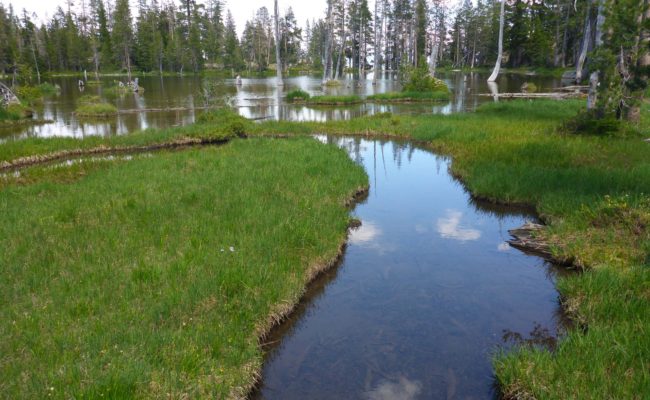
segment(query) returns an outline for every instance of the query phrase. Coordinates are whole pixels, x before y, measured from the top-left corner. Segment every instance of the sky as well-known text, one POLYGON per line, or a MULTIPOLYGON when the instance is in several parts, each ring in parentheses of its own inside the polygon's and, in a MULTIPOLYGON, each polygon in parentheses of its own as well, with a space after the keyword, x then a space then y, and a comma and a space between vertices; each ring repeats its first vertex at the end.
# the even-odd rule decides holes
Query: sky
MULTIPOLYGON (((310 20, 320 18, 325 15, 326 9, 326 0, 278 0, 281 16, 288 7, 292 7, 300 26, 304 26, 306 19, 310 20)), ((266 6, 272 14, 274 5, 273 0, 226 0, 226 8, 231 11, 235 20, 239 34, 241 35, 245 22, 253 17, 256 11, 261 7, 266 6)), ((29 12, 36 12, 40 19, 49 19, 54 13, 57 7, 60 6, 65 9, 66 0, 0 0, 5 5, 12 4, 16 13, 21 13, 24 7, 29 12)), ((137 0, 129 0, 131 5, 134 9, 133 16, 137 15, 135 8, 137 4, 137 0)), ((82 0, 74 0, 74 5, 79 6, 82 0)), ((198 0, 201 4, 207 1, 198 0)), ((179 0, 175 3, 180 4, 179 0)))

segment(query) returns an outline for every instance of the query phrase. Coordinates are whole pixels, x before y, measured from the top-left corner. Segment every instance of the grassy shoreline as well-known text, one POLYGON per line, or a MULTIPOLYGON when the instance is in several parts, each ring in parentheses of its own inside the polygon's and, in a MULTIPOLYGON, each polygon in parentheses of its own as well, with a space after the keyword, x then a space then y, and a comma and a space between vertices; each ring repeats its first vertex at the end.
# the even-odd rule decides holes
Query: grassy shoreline
POLYGON ((29 182, 16 181, 0 188, 0 209, 7 223, 2 224, 0 255, 2 309, 0 315, 2 336, 0 372, 4 379, 3 393, 12 398, 39 398, 51 396, 63 398, 159 398, 163 396, 201 398, 243 398, 257 378, 263 358, 258 340, 299 301, 307 282, 321 270, 330 266, 340 253, 350 217, 347 206, 351 196, 367 185, 367 176, 342 150, 322 145, 311 139, 298 138, 287 140, 256 139, 236 140, 225 146, 158 153, 154 155, 74 164, 67 168, 35 167, 23 171, 29 182))
MULTIPOLYGON (((650 145, 642 140, 650 136, 650 105, 645 105, 641 136, 621 137, 564 134, 559 127, 582 109, 582 101, 513 101, 483 106, 475 114, 431 115, 409 117, 385 114, 348 121, 298 123, 275 121, 245 125, 244 132, 256 135, 304 135, 316 133, 396 137, 427 143, 432 149, 453 156, 452 172, 463 180, 473 194, 493 201, 532 204, 548 225, 543 238, 554 245, 554 251, 562 258, 572 257, 584 273, 559 279, 558 287, 565 309, 577 323, 578 329, 571 330, 553 354, 536 349, 525 348, 495 357, 496 377, 505 397, 513 398, 636 398, 641 393, 650 393, 650 373, 643 361, 650 359, 650 278, 647 267, 650 263, 650 145)), ((51 142, 45 145, 30 138, 28 143, 16 143, 0 152, 0 160, 10 160, 13 155, 42 152, 79 142, 51 142)), ((167 140, 171 137, 182 137, 182 130, 160 135, 130 135, 123 143, 167 140)), ((214 130, 215 124, 189 128, 198 137, 214 130)))

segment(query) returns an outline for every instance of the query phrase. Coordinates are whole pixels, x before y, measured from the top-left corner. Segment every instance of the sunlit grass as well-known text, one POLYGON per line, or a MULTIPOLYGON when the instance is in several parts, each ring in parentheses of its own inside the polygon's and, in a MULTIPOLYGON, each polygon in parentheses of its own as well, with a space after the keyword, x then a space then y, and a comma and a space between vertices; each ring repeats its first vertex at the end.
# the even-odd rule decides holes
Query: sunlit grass
POLYGON ((164 153, 122 161, 75 164, 69 172, 49 172, 47 166, 24 172, 29 179, 8 184, 0 190, 0 270, 3 278, 0 282, 0 348, 3 397, 11 398, 223 398, 232 394, 243 395, 263 361, 257 339, 272 314, 297 301, 303 291, 308 268, 334 259, 344 238, 349 216, 344 203, 358 187, 366 185, 365 173, 341 150, 307 139, 279 140, 238 140, 222 147, 164 153))

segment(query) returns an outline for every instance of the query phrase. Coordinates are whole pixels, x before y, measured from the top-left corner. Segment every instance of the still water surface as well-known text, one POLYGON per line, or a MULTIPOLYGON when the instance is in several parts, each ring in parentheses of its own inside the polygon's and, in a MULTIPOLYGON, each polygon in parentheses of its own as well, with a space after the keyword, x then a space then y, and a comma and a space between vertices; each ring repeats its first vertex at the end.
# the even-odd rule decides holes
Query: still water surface
MULTIPOLYGON (((53 78, 48 81, 61 87, 59 94, 46 97, 43 105, 35 107, 36 118, 54 121, 50 124, 17 128, 0 128, 0 141, 30 137, 46 137, 57 136, 80 137, 92 135, 110 135, 123 134, 147 128, 163 128, 193 123, 203 111, 200 107, 213 106, 227 102, 236 107, 243 116, 258 120, 274 119, 300 121, 346 120, 355 117, 382 112, 390 112, 398 114, 449 113, 474 110, 481 102, 492 101, 491 98, 479 97, 478 93, 491 93, 486 84, 487 74, 452 72, 439 75, 449 86, 453 96, 450 102, 433 104, 402 104, 390 105, 364 104, 342 107, 307 106, 287 104, 284 100, 287 92, 296 89, 306 90, 313 95, 342 95, 355 94, 363 96, 402 89, 397 77, 387 73, 379 79, 377 85, 372 85, 372 75, 362 80, 349 76, 344 79, 341 87, 323 88, 319 76, 303 76, 286 79, 283 87, 277 88, 275 78, 257 79, 244 79, 241 86, 236 86, 234 80, 192 76, 180 77, 141 77, 139 83, 145 90, 141 94, 130 93, 111 97, 105 89, 118 84, 115 77, 102 78, 100 86, 87 86, 81 91, 77 85, 78 78, 53 78), (119 110, 128 112, 112 118, 99 121, 78 120, 73 114, 81 95, 98 95, 104 100, 117 106, 119 110)), ((519 92, 523 82, 534 82, 541 91, 560 86, 560 81, 554 78, 511 74, 504 74, 499 77, 499 90, 503 92, 519 92)))
POLYGON ((355 214, 364 224, 352 232, 341 264, 314 285, 292 320, 278 328, 270 338, 261 387, 255 397, 259 399, 485 399, 495 396, 491 356, 497 349, 511 347, 513 337, 552 343, 561 325, 561 313, 554 281, 560 271, 536 257, 527 255, 508 246, 508 230, 536 218, 528 212, 475 202, 448 172, 449 160, 407 143, 322 137, 318 139, 347 148, 352 158, 364 166, 370 178, 371 188, 367 200, 356 207, 355 214))

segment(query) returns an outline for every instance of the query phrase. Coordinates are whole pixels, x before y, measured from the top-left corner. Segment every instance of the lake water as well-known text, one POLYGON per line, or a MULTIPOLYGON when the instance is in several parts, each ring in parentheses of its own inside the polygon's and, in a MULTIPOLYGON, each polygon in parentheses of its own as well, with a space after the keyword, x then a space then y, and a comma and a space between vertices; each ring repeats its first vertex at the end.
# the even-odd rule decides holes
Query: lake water
POLYGON ((316 282, 291 320, 280 327, 267 339, 267 355, 261 385, 255 399, 489 399, 495 396, 491 357, 498 349, 511 347, 514 343, 527 341, 539 345, 552 345, 562 325, 562 316, 554 281, 561 271, 537 257, 528 255, 508 246, 509 230, 536 218, 530 212, 478 202, 472 199, 463 186, 448 174, 449 160, 408 143, 322 137, 318 139, 347 148, 352 158, 365 167, 371 182, 369 197, 353 211, 363 224, 352 232, 341 264, 316 282))
MULTIPOLYGON (((299 121, 316 121, 341 120, 381 112, 390 112, 398 114, 449 113, 474 110, 480 103, 493 99, 476 96, 480 93, 490 93, 486 83, 487 74, 452 72, 439 75, 449 86, 452 93, 452 101, 435 104, 402 104, 390 105, 364 104, 342 107, 307 106, 287 104, 284 100, 286 93, 295 89, 305 90, 314 95, 338 95, 355 94, 363 96, 402 89, 396 75, 388 73, 378 79, 377 85, 372 85, 372 75, 362 80, 347 75, 340 87, 323 88, 319 76, 306 76, 287 78, 284 86, 277 88, 275 78, 257 79, 243 79, 242 86, 237 86, 234 80, 191 76, 179 77, 141 77, 138 84, 145 89, 141 94, 130 93, 118 96, 108 96, 104 89, 117 85, 117 78, 112 77, 102 78, 99 86, 87 86, 81 91, 77 85, 78 78, 53 78, 48 81, 61 87, 59 94, 46 97, 43 104, 35 107, 35 118, 55 121, 48 124, 17 128, 0 128, 0 140, 55 136, 82 137, 92 135, 118 135, 148 128, 162 128, 193 123, 202 111, 201 107, 220 105, 226 102, 237 108, 242 115, 256 120, 275 119, 299 121), (128 113, 100 121, 79 120, 73 114, 81 95, 97 95, 128 113)), ((498 83, 501 92, 519 92, 523 82, 534 82, 541 92, 561 85, 559 79, 539 76, 526 76, 518 74, 501 74, 498 83)))

